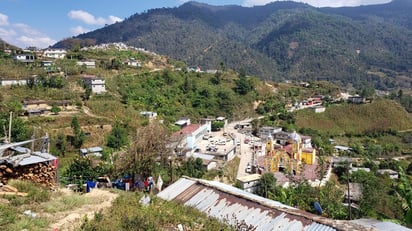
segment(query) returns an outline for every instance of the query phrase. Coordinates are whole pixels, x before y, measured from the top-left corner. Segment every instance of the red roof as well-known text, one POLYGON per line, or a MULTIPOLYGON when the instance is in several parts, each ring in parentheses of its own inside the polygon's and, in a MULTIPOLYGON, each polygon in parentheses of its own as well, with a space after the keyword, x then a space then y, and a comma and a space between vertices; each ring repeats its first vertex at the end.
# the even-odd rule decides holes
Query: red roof
POLYGON ((176 135, 184 135, 182 134, 186 135, 191 134, 197 130, 201 125, 199 124, 192 124, 188 125, 184 127, 179 131, 173 134, 176 135))

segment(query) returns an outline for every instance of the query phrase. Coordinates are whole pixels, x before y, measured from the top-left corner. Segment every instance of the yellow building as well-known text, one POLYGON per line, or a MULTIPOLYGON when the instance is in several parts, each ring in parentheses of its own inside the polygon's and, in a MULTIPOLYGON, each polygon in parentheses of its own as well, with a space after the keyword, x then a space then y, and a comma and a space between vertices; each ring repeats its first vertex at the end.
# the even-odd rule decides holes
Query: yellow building
POLYGON ((277 172, 281 170, 288 171, 295 174, 299 174, 301 170, 301 166, 303 163, 306 164, 311 165, 315 163, 316 153, 315 149, 304 146, 301 136, 295 132, 288 135, 287 145, 282 146, 275 144, 271 136, 269 136, 266 142, 265 159, 265 167, 271 172, 277 172))

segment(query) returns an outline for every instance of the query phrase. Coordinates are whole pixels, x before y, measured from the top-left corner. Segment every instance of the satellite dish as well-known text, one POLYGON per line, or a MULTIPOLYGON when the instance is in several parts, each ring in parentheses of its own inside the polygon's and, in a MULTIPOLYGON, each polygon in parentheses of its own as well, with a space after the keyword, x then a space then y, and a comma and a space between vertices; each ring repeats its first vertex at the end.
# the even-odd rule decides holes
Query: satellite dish
POLYGON ((320 204, 318 204, 320 203, 316 201, 315 203, 314 201, 314 207, 315 211, 321 215, 322 215, 322 209, 320 204))

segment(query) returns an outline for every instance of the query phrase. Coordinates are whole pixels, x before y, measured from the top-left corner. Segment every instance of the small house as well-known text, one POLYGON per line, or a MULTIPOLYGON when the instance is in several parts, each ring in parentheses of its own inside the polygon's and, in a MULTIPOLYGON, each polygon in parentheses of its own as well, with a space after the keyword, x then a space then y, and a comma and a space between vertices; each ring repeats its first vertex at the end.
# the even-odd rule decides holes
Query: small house
POLYGON ((155 119, 157 118, 157 114, 156 112, 146 111, 142 111, 141 110, 140 115, 149 119, 149 120, 151 119, 155 119))
POLYGON ((348 103, 359 104, 365 103, 366 101, 367 100, 363 97, 359 96, 351 96, 349 97, 348 98, 348 103))
POLYGON ((21 85, 27 85, 27 79, 1 79, 0 82, 1 84, 0 85, 3 86, 13 86, 18 85, 16 86, 21 85))
POLYGON ((25 53, 27 54, 17 54, 13 56, 13 59, 20 62, 27 63, 34 63, 35 59, 36 61, 36 56, 33 54, 25 53))
POLYGON ((377 173, 382 175, 386 175, 385 174, 389 175, 389 178, 392 179, 397 179, 399 178, 399 174, 398 172, 391 169, 381 169, 377 170, 377 173))
POLYGON ((262 139, 266 139, 270 136, 269 135, 273 137, 273 134, 276 133, 281 132, 282 130, 282 128, 278 127, 271 127, 268 126, 264 127, 260 127, 258 130, 258 136, 262 139))
POLYGON ((80 155, 83 156, 92 156, 101 157, 102 155, 103 150, 102 147, 91 147, 89 148, 85 148, 78 150, 80 151, 80 155))
POLYGON ((261 175, 259 174, 252 174, 250 175, 242 176, 237 178, 237 181, 241 188, 242 189, 247 192, 254 193, 258 190, 260 185, 260 181, 261 175))
POLYGON ((66 56, 67 52, 66 50, 62 49, 48 49, 44 51, 43 54, 44 57, 56 59, 62 59, 66 56))
POLYGON ((105 79, 97 77, 93 75, 84 75, 83 78, 84 84, 85 82, 86 87, 89 87, 92 91, 92 93, 99 94, 106 92, 105 85, 105 79))
POLYGON ((54 64, 53 61, 46 60, 42 60, 44 61, 41 61, 41 66, 44 67, 50 67, 54 64))
POLYGON ((133 67, 141 67, 141 62, 137 60, 133 59, 135 58, 131 58, 124 63, 127 65, 133 67))
POLYGON ((78 61, 77 64, 79 66, 85 66, 86 68, 90 68, 92 69, 96 67, 95 61, 91 60, 92 61, 78 61))
POLYGON ((213 155, 209 155, 196 152, 195 151, 192 155, 193 158, 200 158, 202 160, 202 164, 205 170, 208 171, 209 171, 216 168, 217 167, 217 163, 215 159, 214 161, 214 157, 213 155))

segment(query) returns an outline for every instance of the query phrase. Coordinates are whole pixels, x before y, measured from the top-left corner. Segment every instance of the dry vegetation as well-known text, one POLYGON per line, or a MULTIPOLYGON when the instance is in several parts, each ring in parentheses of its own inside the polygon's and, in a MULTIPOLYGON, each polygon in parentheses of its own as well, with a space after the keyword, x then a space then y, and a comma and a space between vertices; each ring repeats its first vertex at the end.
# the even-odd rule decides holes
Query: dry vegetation
POLYGON ((358 135, 370 132, 380 132, 392 130, 403 130, 408 128, 412 128, 412 118, 400 105, 393 101, 387 100, 376 100, 369 104, 359 105, 347 104, 329 106, 324 113, 315 113, 311 110, 305 110, 297 112, 296 123, 299 127, 310 128, 327 133, 330 135, 336 135, 351 134, 358 135))

